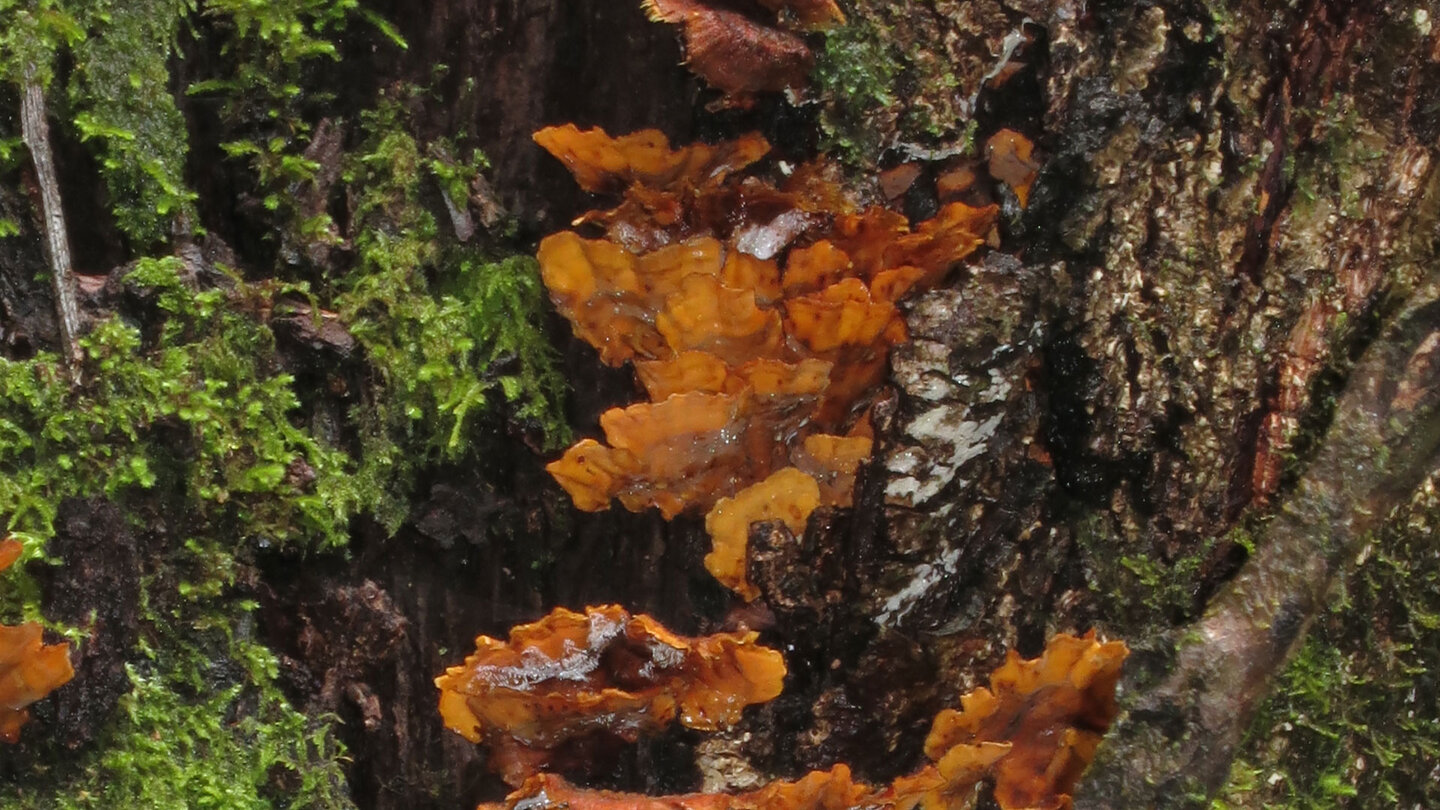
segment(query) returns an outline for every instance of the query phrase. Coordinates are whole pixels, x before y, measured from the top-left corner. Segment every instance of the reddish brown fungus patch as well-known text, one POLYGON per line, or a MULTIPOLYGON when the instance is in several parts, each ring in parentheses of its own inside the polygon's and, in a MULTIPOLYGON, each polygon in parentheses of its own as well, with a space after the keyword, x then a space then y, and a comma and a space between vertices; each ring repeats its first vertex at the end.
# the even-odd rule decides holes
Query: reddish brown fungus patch
POLYGON ((844 22, 844 15, 833 0, 758 0, 753 4, 705 2, 698 0, 644 0, 643 6, 652 20, 679 26, 688 68, 708 84, 722 93, 721 106, 748 106, 756 94, 804 89, 814 58, 805 40, 790 28, 820 29, 844 22))

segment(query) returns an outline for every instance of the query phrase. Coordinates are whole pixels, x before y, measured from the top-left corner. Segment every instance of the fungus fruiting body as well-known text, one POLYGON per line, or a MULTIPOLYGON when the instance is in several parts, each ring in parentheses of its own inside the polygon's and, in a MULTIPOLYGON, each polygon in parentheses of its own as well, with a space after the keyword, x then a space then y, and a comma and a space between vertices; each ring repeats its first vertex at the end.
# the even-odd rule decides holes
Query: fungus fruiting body
POLYGON ((945 710, 935 720, 924 750, 932 762, 914 773, 877 787, 854 781, 845 765, 811 773, 796 781, 775 781, 759 789, 735 794, 694 794, 658 797, 577 788, 557 776, 542 774, 529 778, 502 804, 481 805, 479 810, 566 808, 573 810, 837 810, 862 807, 895 810, 961 810, 972 807, 984 783, 992 783, 994 800, 1002 810, 1062 810, 1071 806, 1069 793, 1091 760, 1100 739, 1116 714, 1114 691, 1127 650, 1122 642, 1097 642, 1093 632, 1084 636, 1056 635, 1039 658, 1024 660, 1011 651, 1005 663, 991 675, 990 685, 961 696, 961 710, 945 710))
POLYGON ((767 502, 752 519, 779 519, 797 533, 815 507, 850 505, 854 477, 870 450, 862 413, 884 377, 889 348, 907 338, 897 301, 939 280, 983 242, 997 211, 953 202, 914 228, 901 214, 878 207, 858 210, 822 163, 800 168, 779 184, 744 173, 769 149, 757 134, 728 143, 671 149, 660 133, 644 132, 618 137, 568 126, 540 130, 535 140, 567 165, 583 188, 623 195, 617 207, 586 213, 578 222, 604 231, 597 239, 566 230, 543 239, 537 258, 556 307, 608 365, 632 363, 651 400, 602 414, 603 441, 584 439, 548 468, 583 511, 605 510, 615 498, 632 511, 656 506, 668 520, 683 511, 708 512, 707 525, 724 532, 706 565, 746 600, 759 593, 744 580, 745 530, 735 504, 767 502), (782 472, 782 481, 762 498, 748 489, 782 472), (811 478, 811 487, 794 487, 798 474, 811 478))
POLYGON ((735 724, 745 706, 770 700, 780 693, 786 669, 779 653, 755 644, 756 633, 727 633, 697 638, 677 636, 646 615, 633 615, 614 605, 588 608, 583 614, 559 608, 535 623, 513 628, 507 641, 484 636, 476 638, 476 652, 435 680, 441 693, 439 707, 446 726, 472 741, 490 746, 492 767, 513 785, 518 785, 546 764, 550 751, 567 741, 601 731, 634 741, 642 733, 659 730, 674 720, 697 730, 713 730, 735 724))
POLYGON ((926 754, 943 774, 947 760, 983 755, 976 747, 999 743, 1009 747, 990 767, 995 799, 1001 810, 1058 810, 1069 806, 1069 793, 1091 761, 1102 737, 1117 714, 1115 690, 1128 649, 1121 641, 1098 642, 1093 631, 1082 637, 1060 634, 1052 638, 1040 658, 1025 660, 1010 650, 1005 663, 991 675, 989 685, 962 696, 960 710, 944 710, 936 717, 925 745, 926 754))
POLYGON ((480 804, 477 810, 603 810, 848 810, 865 806, 872 791, 866 786, 852 780, 849 769, 842 764, 827 771, 812 773, 795 782, 779 781, 750 792, 735 794, 693 794, 653 797, 619 792, 578 788, 558 776, 543 774, 528 780, 503 803, 480 804))
MULTIPOLYGON (((35 622, 27 622, 17 626, 0 625, 0 741, 11 743, 18 741, 20 728, 29 720, 27 707, 69 681, 75 675, 70 661, 68 643, 50 645, 42 642, 42 626, 35 622)), ((0 570, 6 569, 18 559, 23 549, 18 541, 8 538, 0 542, 0 570)))

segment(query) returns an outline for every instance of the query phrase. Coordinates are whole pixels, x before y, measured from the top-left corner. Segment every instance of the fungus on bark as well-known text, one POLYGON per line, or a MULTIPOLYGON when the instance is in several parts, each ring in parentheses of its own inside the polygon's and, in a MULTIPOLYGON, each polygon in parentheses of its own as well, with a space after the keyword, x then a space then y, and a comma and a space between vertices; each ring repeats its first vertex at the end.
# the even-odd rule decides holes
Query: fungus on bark
POLYGON ((440 692, 439 708, 445 725, 471 741, 491 747, 491 767, 516 787, 546 764, 553 749, 570 740, 603 731, 632 741, 643 733, 661 729, 677 718, 690 729, 714 730, 735 724, 745 706, 770 700, 780 693, 786 669, 780 653, 755 644, 755 632, 727 633, 689 639, 672 633, 648 615, 632 615, 617 605, 586 608, 584 614, 558 608, 539 621, 511 629, 508 642, 482 635, 476 639, 476 652, 435 680, 440 692))
POLYGON ((749 526, 756 522, 775 520, 784 523, 791 532, 797 534, 802 533, 809 516, 821 503, 820 488, 815 478, 793 467, 786 467, 757 483, 742 490, 732 498, 722 498, 706 515, 706 528, 712 539, 712 550, 704 559, 705 566, 720 582, 749 601, 759 596, 759 591, 748 580, 746 573, 746 554, 749 526))
POLYGON ((1098 642, 1093 631, 1081 637, 1061 633, 1050 640, 1040 658, 1026 660, 1009 650, 1006 662, 991 675, 989 688, 979 688, 961 697, 961 710, 946 709, 937 715, 925 745, 925 754, 943 770, 945 760, 958 752, 966 756, 973 746, 997 742, 1011 747, 992 766, 995 799, 1002 810, 1057 810, 1070 807, 1069 793, 1091 761, 1101 740, 1118 712, 1114 693, 1128 649, 1123 642, 1098 642))
POLYGON ((864 806, 871 790, 861 783, 854 782, 846 765, 836 765, 830 771, 814 772, 794 782, 779 781, 749 792, 737 794, 691 794, 654 797, 620 792, 579 788, 553 774, 540 774, 528 780, 502 803, 479 804, 477 810, 560 810, 564 808, 570 810, 849 810, 864 806))
POLYGON ((477 810, 544 810, 548 808, 575 810, 838 810, 863 807, 879 810, 958 810, 974 807, 984 785, 993 783, 993 797, 1002 810, 1059 810, 1070 807, 1069 792, 1085 769, 1116 712, 1114 691, 1127 650, 1123 642, 1098 642, 1092 632, 1082 637, 1061 634, 1052 638, 1040 658, 1023 661, 1011 650, 1005 663, 991 675, 990 686, 962 696, 962 711, 946 710, 936 717, 924 751, 932 763, 879 788, 854 781, 845 764, 810 773, 795 781, 778 780, 756 790, 733 794, 693 794, 657 797, 579 788, 554 775, 542 774, 529 778, 502 803, 482 804, 477 810))
MULTIPOLYGON (((819 502, 766 500, 765 518, 784 516, 794 532, 817 505, 848 506, 856 470, 871 449, 868 441, 827 442, 814 436, 841 436, 858 430, 874 390, 884 380, 889 348, 907 338, 897 300, 936 282, 983 243, 997 210, 949 203, 932 218, 913 227, 903 215, 877 206, 859 211, 823 163, 800 167, 779 185, 741 172, 769 148, 753 134, 734 143, 672 150, 657 132, 615 137, 567 126, 539 131, 535 140, 565 162, 585 188, 623 193, 619 206, 583 215, 580 224, 604 228, 604 238, 588 239, 568 230, 543 239, 537 258, 556 307, 610 366, 632 362, 651 402, 609 410, 600 419, 606 442, 584 439, 548 468, 582 510, 604 510, 614 498, 635 512, 654 505, 668 520, 684 510, 705 511, 791 466, 820 486, 819 502)), ((759 595, 744 578, 746 531, 730 507, 706 522, 720 532, 709 567, 747 600, 759 595)))
POLYGON ((536 142, 564 163, 584 190, 597 193, 618 192, 632 185, 664 191, 679 183, 700 179, 717 183, 730 173, 742 169, 764 156, 770 147, 763 137, 753 133, 719 145, 696 144, 672 150, 666 135, 656 130, 646 130, 613 138, 600 129, 582 130, 571 124, 540 129, 534 136, 536 142))
MULTIPOLYGON (((29 720, 28 707, 71 679, 74 673, 69 657, 69 643, 43 644, 42 627, 38 622, 27 622, 17 626, 0 625, 0 742, 13 743, 18 741, 20 728, 29 720)), ((0 572, 19 559, 23 546, 11 537, 0 542, 0 572)))

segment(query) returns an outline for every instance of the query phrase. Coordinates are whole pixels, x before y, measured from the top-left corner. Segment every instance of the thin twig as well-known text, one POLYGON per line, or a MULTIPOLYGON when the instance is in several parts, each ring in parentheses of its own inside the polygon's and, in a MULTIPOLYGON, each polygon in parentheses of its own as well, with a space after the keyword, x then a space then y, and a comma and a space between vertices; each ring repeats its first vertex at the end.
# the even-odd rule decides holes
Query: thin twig
POLYGON ((78 342, 80 323, 71 258, 58 181, 49 142, 49 136, 42 86, 31 75, 27 75, 21 102, 22 138, 32 157, 41 194, 43 228, 46 238, 47 256, 51 264, 53 291, 58 315, 62 350, 73 382, 80 382, 81 354, 78 342))

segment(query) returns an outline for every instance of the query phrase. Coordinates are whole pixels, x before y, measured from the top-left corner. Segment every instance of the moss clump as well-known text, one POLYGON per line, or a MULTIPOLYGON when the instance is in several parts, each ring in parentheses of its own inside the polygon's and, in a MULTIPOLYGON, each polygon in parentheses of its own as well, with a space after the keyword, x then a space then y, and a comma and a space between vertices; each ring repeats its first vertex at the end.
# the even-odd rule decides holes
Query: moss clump
POLYGON ((195 195, 183 180, 188 140, 184 121, 172 94, 169 66, 182 20, 191 9, 190 0, 93 0, 72 5, 83 11, 90 34, 73 49, 75 68, 69 87, 75 128, 82 140, 96 143, 100 152, 100 168, 110 194, 117 226, 139 247, 167 240, 174 219, 193 223, 195 195))
MULTIPOLYGON (((194 9, 190 0, 76 0, 29 3, 0 0, 0 78, 16 86, 32 81, 50 86, 58 54, 67 50, 74 64, 67 75, 70 122, 79 138, 97 148, 100 171, 108 189, 117 226, 136 246, 145 247, 167 239, 174 220, 192 221, 194 194, 183 181, 187 143, 185 123, 175 102, 169 68, 182 21, 194 9)), ((50 94, 51 104, 63 109, 56 92, 50 94)))
POLYGON ((369 400, 353 412, 362 440, 360 479, 384 493, 374 511, 392 530, 405 516, 406 497, 419 466, 426 463, 460 460, 486 440, 479 434, 481 414, 505 414, 511 423, 537 435, 540 446, 559 447, 570 439, 561 407, 565 386, 553 348, 541 327, 545 298, 535 262, 527 256, 492 260, 482 249, 460 242, 449 223, 443 227, 425 201, 444 198, 463 207, 469 196, 469 185, 485 166, 479 152, 464 164, 448 157, 456 150, 448 144, 433 144, 426 150, 405 130, 397 107, 386 103, 365 119, 368 136, 350 162, 344 177, 356 196, 353 224, 356 267, 338 283, 337 307, 364 348, 373 374, 369 400))
POLYGON ((40 738, 47 767, 0 786, 0 805, 21 810, 45 808, 209 808, 213 810, 262 810, 270 808, 352 808, 343 774, 344 751, 334 737, 330 717, 308 718, 292 707, 277 687, 278 661, 270 651, 250 637, 254 603, 231 593, 241 566, 231 550, 214 541, 190 539, 170 557, 171 573, 148 582, 142 594, 142 640, 127 671, 131 686, 96 741, 76 755, 40 738), (180 572, 187 578, 177 583, 171 576, 180 572))
POLYGON ((180 495, 188 511, 230 537, 275 542, 298 540, 317 546, 344 543, 348 519, 361 497, 344 477, 345 457, 323 446, 289 420, 296 403, 289 375, 281 373, 271 331, 235 305, 248 288, 198 290, 181 281, 182 262, 168 258, 141 260, 125 278, 137 294, 154 302, 161 329, 149 340, 118 317, 105 320, 83 339, 86 386, 72 389, 56 356, 43 353, 27 361, 0 360, 0 514, 7 517, 9 529, 49 535, 56 505, 65 497, 102 493, 116 500, 152 490, 163 496, 180 495))
POLYGON ((1440 666, 1440 557, 1435 551, 1440 521, 1440 495, 1433 477, 1403 514, 1363 550, 1354 570, 1346 576, 1330 609, 1316 621, 1300 651, 1281 676, 1259 716, 1232 771, 1230 783, 1213 805, 1214 810, 1245 808, 1285 810, 1440 806, 1440 786, 1433 771, 1440 758, 1440 741, 1434 733, 1435 718, 1440 715, 1440 690, 1433 675, 1440 666))
POLYGON ((1186 554, 1166 560, 1139 548, 1126 548, 1119 534, 1110 534, 1107 527, 1108 515, 1097 513, 1077 521, 1077 541, 1088 586, 1098 602, 1108 629, 1120 636, 1133 639, 1153 637, 1195 619, 1203 605, 1200 586, 1207 564, 1214 563, 1218 548, 1242 548, 1248 553, 1254 551, 1254 542, 1247 529, 1237 528, 1221 538, 1207 538, 1196 543, 1186 554))
POLYGON ((970 107, 994 62, 1000 41, 1013 23, 1002 16, 992 19, 964 4, 900 4, 867 0, 859 0, 847 9, 849 23, 828 33, 811 76, 821 103, 822 149, 857 168, 873 168, 885 149, 897 146, 948 151, 969 149, 973 111, 970 107))
POLYGON ((886 37, 884 28, 857 20, 830 33, 817 57, 812 78, 824 101, 820 122, 824 136, 822 149, 854 165, 871 165, 878 157, 885 128, 873 126, 874 119, 887 114, 896 104, 895 83, 902 70, 901 53, 886 37))

